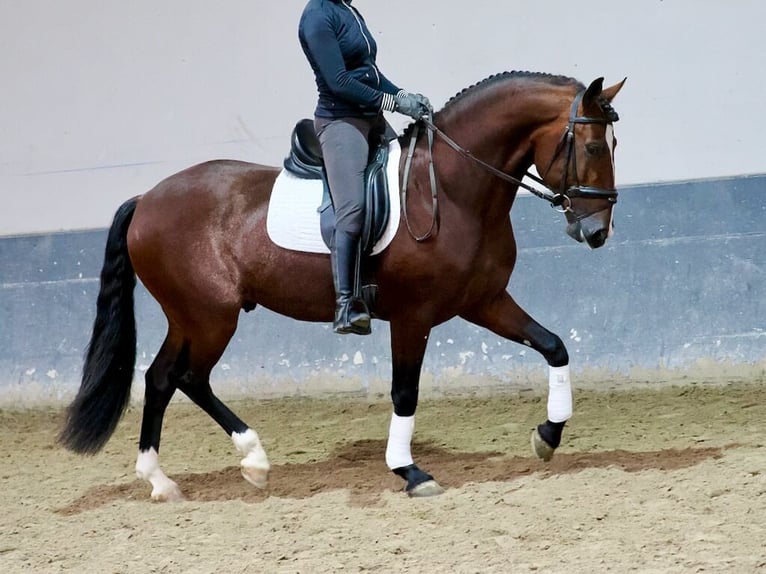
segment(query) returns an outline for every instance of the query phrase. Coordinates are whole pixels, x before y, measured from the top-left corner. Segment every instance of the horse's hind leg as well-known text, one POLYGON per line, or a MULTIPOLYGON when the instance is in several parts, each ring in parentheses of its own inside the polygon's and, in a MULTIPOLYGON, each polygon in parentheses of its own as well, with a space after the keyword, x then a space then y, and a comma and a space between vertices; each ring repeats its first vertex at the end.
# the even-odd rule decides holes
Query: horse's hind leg
POLYGON ((184 333, 180 338, 171 337, 170 333, 157 358, 147 373, 147 387, 138 460, 136 467, 139 477, 150 481, 153 487, 152 498, 156 500, 176 500, 182 498, 179 488, 159 470, 158 456, 162 421, 166 407, 175 390, 179 389, 214 419, 231 438, 235 446, 243 456, 241 467, 244 478, 261 489, 266 486, 269 467, 268 459, 257 434, 244 423, 213 394, 209 381, 210 371, 222 354, 236 327, 236 314, 234 319, 221 327, 184 333))
POLYGON ((221 316, 215 316, 219 323, 217 327, 210 327, 214 324, 212 320, 202 322, 203 327, 189 335, 188 358, 184 369, 177 381, 178 388, 217 422, 230 437, 238 451, 243 455, 240 465, 243 478, 258 488, 266 488, 270 467, 269 462, 256 431, 246 424, 215 396, 211 388, 209 378, 212 369, 219 359, 235 330, 237 315, 235 310, 229 321, 222 320, 221 316))
POLYGON ((490 330, 501 336, 532 348, 539 352, 546 360, 549 366, 549 392, 547 405, 548 419, 533 431, 532 440, 533 450, 538 457, 546 461, 550 460, 555 450, 559 446, 566 421, 572 416, 572 395, 570 379, 568 353, 564 344, 558 336, 543 327, 529 316, 512 298, 507 292, 503 291, 495 297, 487 300, 481 305, 462 315, 466 320, 490 330))
POLYGON ((159 451, 162 423, 167 406, 175 391, 176 387, 170 372, 180 356, 182 341, 174 337, 171 330, 152 364, 146 373, 145 397, 138 455, 136 463, 136 473, 138 478, 148 481, 152 486, 151 499, 159 501, 175 501, 182 500, 183 496, 177 484, 166 476, 159 466, 159 451))

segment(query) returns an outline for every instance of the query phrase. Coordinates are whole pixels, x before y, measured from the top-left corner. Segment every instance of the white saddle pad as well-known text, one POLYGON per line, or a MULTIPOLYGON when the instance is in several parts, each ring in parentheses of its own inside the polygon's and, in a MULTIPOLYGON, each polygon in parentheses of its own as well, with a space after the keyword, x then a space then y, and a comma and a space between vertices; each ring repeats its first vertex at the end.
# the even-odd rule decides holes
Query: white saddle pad
MULTIPOLYGON (((272 192, 267 215, 267 231, 270 238, 277 245, 284 248, 299 251, 317 253, 330 253, 322 238, 320 230, 320 215, 317 210, 321 202, 323 193, 323 181, 301 179, 283 169, 277 177, 272 192)), ((372 254, 379 254, 389 245, 396 233, 400 220, 399 178, 398 170, 401 153, 401 149, 397 139, 390 143, 388 162, 386 168, 390 198, 390 214, 385 231, 373 249, 372 254)))

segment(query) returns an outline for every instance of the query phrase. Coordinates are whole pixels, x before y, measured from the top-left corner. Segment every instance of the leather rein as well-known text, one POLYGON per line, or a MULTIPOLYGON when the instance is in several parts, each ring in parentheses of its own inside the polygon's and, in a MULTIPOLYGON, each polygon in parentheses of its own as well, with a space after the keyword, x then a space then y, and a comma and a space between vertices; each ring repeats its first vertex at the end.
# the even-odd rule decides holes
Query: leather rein
POLYGON ((563 213, 571 211, 571 198, 604 199, 613 204, 617 202, 617 191, 590 186, 581 186, 577 177, 576 156, 574 145, 575 135, 574 127, 578 124, 612 124, 609 119, 580 116, 576 114, 585 91, 580 91, 575 97, 571 106, 568 124, 544 173, 542 178, 527 171, 524 175, 546 188, 538 189, 509 174, 498 169, 473 155, 470 151, 462 147, 433 123, 431 110, 416 123, 410 138, 410 142, 404 168, 401 198, 403 215, 408 231, 417 242, 425 241, 432 236, 439 226, 438 196, 432 150, 435 134, 461 155, 497 177, 524 189, 536 196, 549 202, 554 208, 563 213), (407 213, 407 188, 411 166, 421 123, 425 125, 427 130, 429 161, 429 174, 432 202, 432 222, 427 232, 419 236, 414 233, 410 224, 407 213), (544 180, 557 158, 563 152, 566 156, 564 171, 559 191, 552 189, 544 180), (571 164, 575 179, 575 185, 566 187, 571 164))

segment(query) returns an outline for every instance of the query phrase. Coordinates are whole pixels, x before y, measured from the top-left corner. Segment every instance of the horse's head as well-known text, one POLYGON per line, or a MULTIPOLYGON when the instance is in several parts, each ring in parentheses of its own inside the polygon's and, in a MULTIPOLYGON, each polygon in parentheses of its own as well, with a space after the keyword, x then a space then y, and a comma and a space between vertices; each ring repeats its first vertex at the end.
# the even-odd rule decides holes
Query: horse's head
POLYGON ((536 167, 546 185, 557 194, 554 202, 565 215, 568 223, 567 234, 579 242, 585 242, 592 248, 602 247, 613 231, 612 212, 617 199, 614 169, 614 150, 616 143, 612 124, 618 120, 618 115, 611 106, 611 102, 626 80, 603 90, 603 77, 592 82, 586 90, 579 92, 558 118, 541 130, 535 146, 534 159, 536 167))

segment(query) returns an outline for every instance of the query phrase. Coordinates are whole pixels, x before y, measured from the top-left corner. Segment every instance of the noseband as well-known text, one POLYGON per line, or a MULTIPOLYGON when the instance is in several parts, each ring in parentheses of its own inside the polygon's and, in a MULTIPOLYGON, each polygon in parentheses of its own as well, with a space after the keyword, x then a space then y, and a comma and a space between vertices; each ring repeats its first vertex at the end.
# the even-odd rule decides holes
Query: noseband
POLYGON ((438 225, 438 205, 432 153, 433 137, 434 133, 460 154, 499 178, 514 184, 547 201, 554 207, 563 213, 571 211, 571 198, 604 199, 613 204, 617 202, 617 191, 591 186, 580 186, 577 173, 575 144, 575 125, 580 124, 597 124, 608 125, 612 123, 609 119, 576 115, 584 94, 581 90, 575 97, 571 106, 567 128, 559 141, 542 178, 527 171, 524 175, 546 188, 539 189, 527 184, 515 177, 500 170, 476 157, 448 136, 433 123, 431 112, 420 120, 427 128, 429 155, 429 171, 432 200, 432 223, 427 233, 421 236, 416 236, 410 227, 406 210, 406 193, 409 173, 418 135, 420 122, 416 123, 412 134, 407 158, 404 167, 402 197, 404 218, 411 235, 419 242, 429 238, 438 225), (562 153, 566 156, 559 190, 552 189, 544 180, 556 160, 562 153), (567 186, 571 166, 575 181, 574 185, 567 186))

